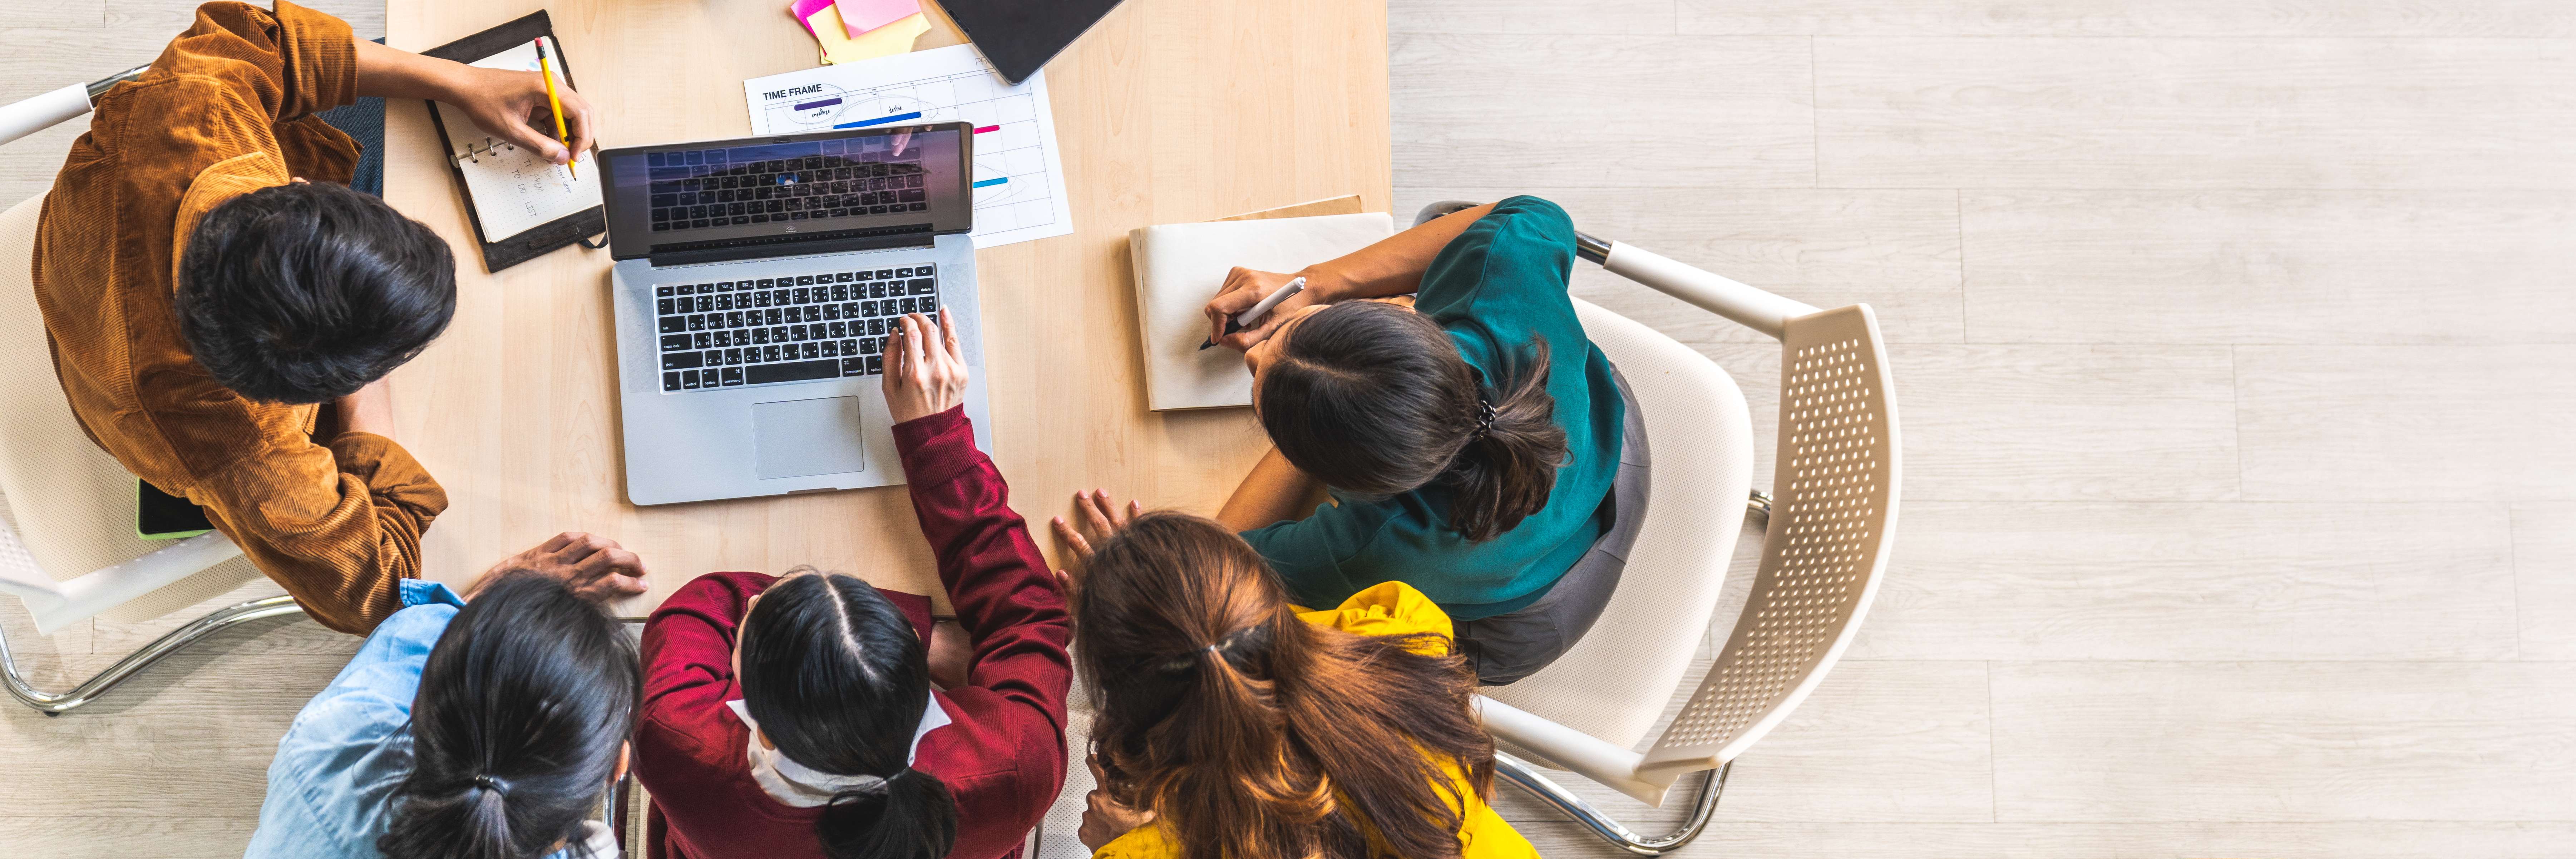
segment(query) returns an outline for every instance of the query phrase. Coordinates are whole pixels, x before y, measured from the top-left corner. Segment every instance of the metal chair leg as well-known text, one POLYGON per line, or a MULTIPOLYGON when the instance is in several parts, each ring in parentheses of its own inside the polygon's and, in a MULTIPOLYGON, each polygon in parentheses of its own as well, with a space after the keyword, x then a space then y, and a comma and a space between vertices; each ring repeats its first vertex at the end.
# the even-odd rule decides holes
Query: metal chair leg
POLYGON ((1644 837, 1592 807, 1589 803, 1541 774, 1537 767, 1506 753, 1496 752, 1496 772, 1506 780, 1526 790, 1555 809, 1581 823, 1602 839, 1632 854, 1643 856, 1659 856, 1678 849, 1694 840, 1708 824, 1719 801, 1731 766, 1730 762, 1713 771, 1698 789, 1691 814, 1681 828, 1662 837, 1650 838, 1644 837))
POLYGON ((145 668, 223 629, 257 620, 303 613, 292 597, 282 595, 244 602, 215 611, 163 636, 65 693, 48 693, 34 688, 23 676, 6 641, 6 634, 0 634, 0 674, 4 674, 9 693, 19 702, 52 717, 84 705, 120 685, 145 668))
POLYGON ((1773 500, 1771 495, 1759 489, 1752 489, 1747 502, 1748 513, 1758 517, 1760 521, 1757 527, 1766 528, 1772 512, 1773 500))

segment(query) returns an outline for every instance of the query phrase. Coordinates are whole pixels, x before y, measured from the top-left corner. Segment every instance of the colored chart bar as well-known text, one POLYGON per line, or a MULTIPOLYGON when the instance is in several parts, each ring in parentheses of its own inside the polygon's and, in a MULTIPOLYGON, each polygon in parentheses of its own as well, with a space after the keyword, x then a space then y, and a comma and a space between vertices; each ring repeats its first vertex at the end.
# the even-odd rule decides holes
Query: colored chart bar
POLYGON ((1008 182, 1008 177, 999 177, 996 178, 978 181, 973 183, 972 187, 976 188, 980 188, 1004 184, 1008 182))
POLYGON ((835 97, 821 100, 794 104, 793 110, 800 111, 842 104, 842 98, 835 97))
POLYGON ((832 127, 836 129, 845 129, 865 127, 894 123, 920 118, 923 114, 918 111, 840 124, 832 127))
POLYGON ((990 125, 975 128, 972 133, 979 134, 987 133, 999 130, 999 125, 990 125))

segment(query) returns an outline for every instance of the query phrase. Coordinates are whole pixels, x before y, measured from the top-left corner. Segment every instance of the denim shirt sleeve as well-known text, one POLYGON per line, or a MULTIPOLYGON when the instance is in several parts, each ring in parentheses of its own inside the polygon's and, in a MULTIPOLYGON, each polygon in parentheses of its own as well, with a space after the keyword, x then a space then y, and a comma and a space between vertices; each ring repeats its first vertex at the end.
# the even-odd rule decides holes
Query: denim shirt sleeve
POLYGON ((428 655, 464 602, 450 589, 439 583, 405 579, 398 586, 403 607, 374 630, 347 666, 299 712, 281 741, 268 774, 268 790, 247 857, 341 857, 374 855, 373 841, 384 831, 390 794, 411 769, 409 711, 428 655))

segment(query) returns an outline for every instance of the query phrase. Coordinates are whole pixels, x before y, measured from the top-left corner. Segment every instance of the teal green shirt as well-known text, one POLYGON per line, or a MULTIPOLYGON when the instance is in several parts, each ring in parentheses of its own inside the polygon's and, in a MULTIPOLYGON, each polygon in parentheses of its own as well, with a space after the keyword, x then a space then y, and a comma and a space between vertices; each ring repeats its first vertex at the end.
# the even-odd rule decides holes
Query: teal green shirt
POLYGON ((1602 504, 1618 470, 1624 409, 1606 358, 1586 337, 1566 291, 1577 244, 1570 220, 1561 208, 1546 200, 1523 196, 1504 200, 1442 250, 1424 274, 1414 306, 1446 329, 1465 361, 1489 379, 1515 350, 1526 360, 1542 337, 1552 349, 1547 389, 1554 399, 1554 418, 1565 429, 1568 453, 1545 508, 1494 539, 1472 544, 1447 526, 1453 493, 1439 484, 1381 499, 1332 493, 1337 504, 1320 505, 1311 516, 1242 533, 1243 537, 1271 563, 1300 605, 1332 607, 1360 590, 1385 581, 1402 581, 1423 592, 1457 620, 1475 619, 1518 610, 1539 598, 1606 532, 1609 522, 1602 504))

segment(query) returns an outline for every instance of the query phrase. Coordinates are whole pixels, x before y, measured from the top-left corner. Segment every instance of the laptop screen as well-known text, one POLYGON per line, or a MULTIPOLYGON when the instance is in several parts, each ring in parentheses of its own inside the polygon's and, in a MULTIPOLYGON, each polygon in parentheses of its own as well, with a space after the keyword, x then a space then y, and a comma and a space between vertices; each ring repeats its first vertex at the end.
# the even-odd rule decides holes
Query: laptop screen
POLYGON ((843 235, 906 229, 959 233, 971 227, 969 128, 962 122, 607 150, 597 159, 608 182, 606 203, 613 257, 624 259, 692 246, 788 236, 843 235))

